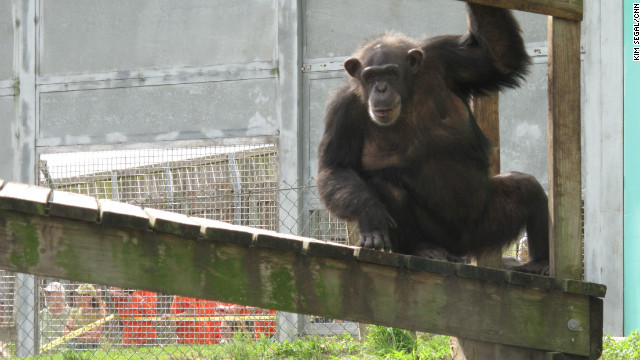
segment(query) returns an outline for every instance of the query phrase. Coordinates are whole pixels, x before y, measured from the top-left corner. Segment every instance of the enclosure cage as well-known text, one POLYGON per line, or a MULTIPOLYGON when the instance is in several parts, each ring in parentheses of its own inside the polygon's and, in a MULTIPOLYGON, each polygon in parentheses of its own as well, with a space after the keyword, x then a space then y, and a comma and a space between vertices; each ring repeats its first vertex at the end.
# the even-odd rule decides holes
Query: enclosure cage
MULTIPOLYGON (((332 216, 320 205, 313 177, 301 183, 278 182, 278 144, 274 142, 258 142, 249 140, 241 144, 56 153, 41 153, 38 162, 39 184, 60 191, 70 192, 193 216, 263 229, 311 237, 322 240, 346 244, 355 228, 332 216)), ((197 345, 232 341, 237 338, 286 340, 303 335, 336 335, 347 333, 357 336, 359 324, 339 320, 283 313, 265 309, 215 302, 210 312, 180 316, 175 314, 175 305, 182 297, 171 294, 158 294, 135 289, 124 289, 150 303, 151 310, 139 319, 141 327, 150 329, 138 333, 140 338, 125 340, 126 317, 119 313, 109 287, 101 284, 84 284, 63 279, 36 277, 36 281, 21 292, 16 291, 17 286, 25 287, 12 272, 0 271, 0 325, 2 342, 10 355, 15 347, 15 328, 19 326, 38 336, 34 341, 40 353, 54 354, 82 344, 80 332, 57 333, 43 323, 43 311, 47 310, 46 289, 50 283, 60 283, 64 289, 64 303, 71 309, 81 309, 79 287, 91 285, 104 310, 104 315, 83 329, 99 329, 98 346, 102 349, 111 349, 132 344, 154 347, 186 344, 180 332, 188 322, 195 327, 216 324, 210 331, 217 334, 215 340, 190 340, 187 344, 197 345), (16 323, 16 313, 36 309, 39 315, 38 323, 16 323), (156 333, 153 342, 146 339, 150 330, 156 333)))

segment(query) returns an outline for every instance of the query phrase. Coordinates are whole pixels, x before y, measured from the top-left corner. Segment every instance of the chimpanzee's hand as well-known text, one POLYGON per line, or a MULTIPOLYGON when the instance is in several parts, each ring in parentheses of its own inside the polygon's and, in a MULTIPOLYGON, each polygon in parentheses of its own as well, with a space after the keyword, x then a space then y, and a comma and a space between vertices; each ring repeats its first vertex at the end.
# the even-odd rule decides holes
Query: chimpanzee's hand
POLYGON ((395 221, 388 213, 385 209, 369 209, 369 211, 365 211, 366 215, 361 217, 358 222, 360 237, 359 241, 357 245, 365 248, 385 250, 392 250, 389 234, 389 227, 396 227, 397 225, 395 221))

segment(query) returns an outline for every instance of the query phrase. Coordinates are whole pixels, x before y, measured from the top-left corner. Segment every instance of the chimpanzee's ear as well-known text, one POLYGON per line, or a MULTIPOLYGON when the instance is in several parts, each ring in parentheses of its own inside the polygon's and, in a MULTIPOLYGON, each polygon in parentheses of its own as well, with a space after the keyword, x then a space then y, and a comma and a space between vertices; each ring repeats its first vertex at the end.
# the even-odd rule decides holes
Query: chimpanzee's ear
POLYGON ((413 73, 417 73, 420 69, 422 65, 423 56, 423 52, 421 49, 415 48, 410 50, 409 50, 407 54, 407 62, 412 72, 413 73))
POLYGON ((344 67, 349 74, 349 75, 353 77, 357 77, 357 75, 361 68, 361 64, 359 60, 356 58, 349 58, 351 59, 347 59, 344 63, 344 67))

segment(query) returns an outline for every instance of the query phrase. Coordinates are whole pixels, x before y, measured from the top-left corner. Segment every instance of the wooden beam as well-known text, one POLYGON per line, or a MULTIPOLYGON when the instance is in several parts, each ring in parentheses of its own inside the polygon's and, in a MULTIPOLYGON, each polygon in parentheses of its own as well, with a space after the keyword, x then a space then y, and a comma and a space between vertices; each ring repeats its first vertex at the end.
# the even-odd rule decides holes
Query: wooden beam
MULTIPOLYGON (((478 125, 490 141, 493 146, 490 157, 490 168, 489 173, 491 177, 500 173, 500 139, 499 116, 499 92, 493 92, 486 96, 474 98, 472 104, 472 111, 478 125)), ((501 251, 498 251, 477 257, 474 261, 475 265, 485 266, 495 268, 502 268, 502 255, 501 251)))
POLYGON ((552 275, 560 278, 583 279, 583 255, 581 212, 581 123, 580 96, 580 22, 556 18, 549 18, 548 42, 549 48, 548 70, 549 74, 548 86, 549 108, 548 130, 549 142, 549 191, 550 213, 550 270, 552 275))
POLYGON ((16 186, 8 183, 0 192, 0 268, 12 271, 196 297, 287 311, 457 336, 467 339, 588 356, 601 345, 602 312, 593 311, 595 299, 604 296, 605 286, 572 280, 564 281, 553 278, 425 259, 329 243, 153 210, 134 209, 124 204, 99 202, 93 217, 86 214, 93 208, 89 196, 79 201, 83 214, 79 220, 76 211, 59 211, 53 216, 49 210, 58 195, 54 190, 41 214, 43 188, 25 187, 22 192, 15 192, 16 186), (148 218, 147 228, 141 228, 140 218, 148 218))
POLYGON ((517 10, 536 13, 573 20, 581 21, 583 17, 583 0, 463 0, 470 3, 471 3, 517 10))

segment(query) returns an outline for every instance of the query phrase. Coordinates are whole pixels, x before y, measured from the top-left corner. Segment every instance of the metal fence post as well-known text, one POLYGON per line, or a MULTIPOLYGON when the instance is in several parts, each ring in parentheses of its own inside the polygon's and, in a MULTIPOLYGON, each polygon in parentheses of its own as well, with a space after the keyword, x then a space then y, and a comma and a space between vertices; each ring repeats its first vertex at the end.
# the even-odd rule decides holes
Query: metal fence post
POLYGON ((16 277, 15 298, 14 302, 16 329, 16 356, 20 357, 33 356, 37 354, 37 336, 36 332, 37 314, 35 302, 36 292, 35 276, 26 274, 18 273, 16 277))

